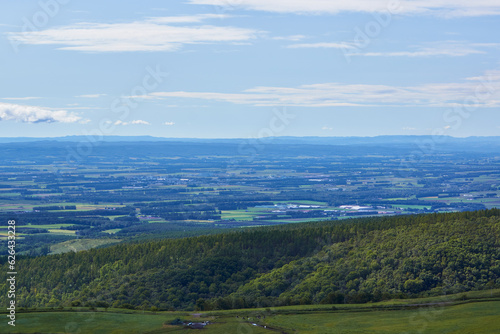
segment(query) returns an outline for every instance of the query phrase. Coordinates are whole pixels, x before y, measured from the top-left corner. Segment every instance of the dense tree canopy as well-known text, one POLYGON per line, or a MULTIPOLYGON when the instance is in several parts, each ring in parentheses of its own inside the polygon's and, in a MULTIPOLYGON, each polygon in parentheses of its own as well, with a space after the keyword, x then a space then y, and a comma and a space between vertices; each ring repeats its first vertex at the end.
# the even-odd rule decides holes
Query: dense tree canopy
MULTIPOLYGON (((349 303, 373 301, 396 297, 419 296, 483 289, 500 285, 500 210, 493 209, 485 211, 360 219, 345 221, 314 223, 258 228, 242 231, 182 239, 126 244, 80 252, 37 257, 18 260, 17 305, 31 308, 45 306, 107 306, 137 308, 182 309, 220 309, 278 305, 321 303, 349 303)), ((0 269, 3 274, 8 271, 5 264, 0 269)), ((7 288, 4 283, 0 287, 3 294, 7 288)))

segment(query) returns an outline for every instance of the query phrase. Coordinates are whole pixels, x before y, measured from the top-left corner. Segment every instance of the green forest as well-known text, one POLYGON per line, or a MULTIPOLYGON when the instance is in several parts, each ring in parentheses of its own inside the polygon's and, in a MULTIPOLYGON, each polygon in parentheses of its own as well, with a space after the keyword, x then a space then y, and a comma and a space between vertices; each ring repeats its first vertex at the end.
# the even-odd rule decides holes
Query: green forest
MULTIPOLYGON (((440 295, 500 287, 500 209, 470 212, 371 218, 263 227, 181 239, 127 243, 75 253, 23 258, 17 261, 18 277, 16 295, 18 306, 30 309, 46 307, 107 307, 149 310, 210 310, 293 305, 359 303, 379 301, 394 298, 409 298, 440 295)), ((8 268, 3 262, 0 271, 4 276, 8 268)), ((2 283, 0 293, 6 293, 6 284, 2 283)))

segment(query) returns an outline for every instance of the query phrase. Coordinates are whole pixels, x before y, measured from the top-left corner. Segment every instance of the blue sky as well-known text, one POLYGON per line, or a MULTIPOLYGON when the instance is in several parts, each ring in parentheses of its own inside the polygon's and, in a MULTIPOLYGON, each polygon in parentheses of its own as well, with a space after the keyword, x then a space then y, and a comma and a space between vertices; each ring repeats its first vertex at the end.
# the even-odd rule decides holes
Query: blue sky
POLYGON ((495 136, 500 132, 500 1, 431 0, 258 0, 94 1, 59 0, 17 1, 0 0, 0 129, 2 137, 30 136, 45 137, 72 135, 150 135, 164 137, 239 138, 269 136, 347 136, 410 135, 495 136))

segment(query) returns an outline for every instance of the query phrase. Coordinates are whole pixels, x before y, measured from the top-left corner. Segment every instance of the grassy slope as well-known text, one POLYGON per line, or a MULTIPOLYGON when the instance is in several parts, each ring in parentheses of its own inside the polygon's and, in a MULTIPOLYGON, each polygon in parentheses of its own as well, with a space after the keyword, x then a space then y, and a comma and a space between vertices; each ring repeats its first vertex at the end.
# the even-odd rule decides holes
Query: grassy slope
POLYGON ((292 328, 300 333, 307 334, 352 333, 383 333, 387 334, 414 333, 500 333, 500 301, 482 302, 445 307, 439 306, 408 310, 392 311, 321 313, 289 315, 279 315, 268 318, 265 322, 271 325, 292 328))
POLYGON ((134 312, 129 314, 108 312, 87 312, 52 312, 24 313, 18 314, 15 327, 7 326, 6 322, 0 323, 0 333, 58 333, 103 334, 156 333, 185 332, 182 326, 164 325, 179 317, 184 320, 199 321, 208 320, 214 322, 202 333, 241 333, 264 334, 269 332, 234 317, 218 317, 196 318, 180 313, 159 313, 155 314, 134 312))
POLYGON ((36 313, 18 314, 15 328, 8 329, 3 322, 0 328, 0 332, 5 333, 82 333, 104 334, 115 333, 142 333, 156 329, 161 328, 163 323, 167 320, 173 321, 174 317, 162 315, 144 314, 126 314, 83 312, 46 312, 42 313, 36 313))
POLYGON ((135 312, 127 314, 123 313, 103 312, 56 312, 18 313, 16 327, 7 327, 5 323, 0 324, 0 333, 90 333, 94 334, 121 333, 167 333, 186 332, 180 327, 162 325, 178 317, 185 320, 209 320, 214 323, 202 330, 206 334, 245 333, 251 334, 278 333, 325 334, 332 333, 407 333, 475 333, 500 333, 500 301, 491 301, 473 302, 459 305, 422 307, 409 309, 387 311, 383 310, 366 311, 366 305, 350 305, 351 310, 332 310, 332 306, 322 305, 323 311, 307 311, 311 306, 279 308, 269 310, 253 309, 212 312, 197 319, 182 313, 165 312, 156 314, 135 312), (252 325, 254 320, 275 330, 271 330, 252 325), (266 315, 265 319, 257 319, 257 315, 266 315))

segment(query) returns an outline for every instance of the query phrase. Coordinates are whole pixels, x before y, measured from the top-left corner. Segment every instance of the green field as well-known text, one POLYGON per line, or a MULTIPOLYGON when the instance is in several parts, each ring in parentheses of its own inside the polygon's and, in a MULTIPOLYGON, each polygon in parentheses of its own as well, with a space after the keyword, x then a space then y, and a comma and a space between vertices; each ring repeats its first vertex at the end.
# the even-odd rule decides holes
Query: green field
POLYGON ((4 322, 0 327, 2 333, 124 333, 166 333, 183 332, 187 330, 179 326, 167 325, 175 318, 191 321, 208 321, 212 323, 203 329, 203 333, 211 334, 238 333, 260 334, 265 333, 299 333, 303 334, 358 333, 408 333, 471 333, 475 334, 488 333, 500 333, 500 300, 492 301, 474 302, 451 306, 433 305, 421 307, 417 306, 400 310, 370 310, 368 305, 339 305, 339 307, 349 306, 341 311, 331 305, 303 306, 291 308, 254 309, 223 311, 214 311, 197 318, 185 313, 165 312, 156 313, 135 311, 115 313, 115 310, 92 312, 92 311, 17 313, 16 327, 8 328, 4 322), (318 307, 317 311, 310 311, 314 307, 318 307))
POLYGON ((252 220, 252 218, 256 215, 254 214, 249 212, 234 210, 231 210, 227 211, 222 211, 222 219, 234 219, 239 221, 246 220, 252 220))
POLYGON ((51 233, 61 235, 75 235, 77 231, 73 230, 55 229, 48 229, 49 233, 51 233))
POLYGON ((247 321, 233 317, 208 317, 198 318, 181 313, 164 312, 156 313, 147 312, 145 313, 133 311, 126 313, 100 310, 96 312, 86 310, 78 312, 46 312, 18 313, 15 327, 8 326, 5 322, 0 325, 0 333, 55 333, 106 334, 158 333, 185 332, 184 326, 174 326, 169 324, 176 318, 189 321, 203 321, 207 320, 213 323, 204 329, 202 333, 242 333, 263 334, 271 332, 251 324, 247 321))
POLYGON ((408 209, 408 208, 413 209, 428 209, 432 208, 430 206, 418 205, 404 205, 396 204, 395 207, 399 208, 408 209))
POLYGON ((122 314, 107 312, 44 312, 42 313, 35 313, 17 314, 16 326, 11 328, 6 323, 2 323, 0 332, 5 333, 89 333, 97 334, 126 333, 145 333, 157 329, 161 329, 164 321, 171 321, 176 318, 170 315, 132 313, 134 314, 122 314))
POLYGON ((63 242, 50 246, 51 254, 59 254, 68 252, 72 251, 75 252, 89 249, 101 246, 120 242, 122 240, 116 239, 74 239, 76 240, 71 240, 63 242))
POLYGON ((483 302, 443 307, 444 306, 425 307, 408 310, 392 311, 354 312, 328 312, 291 315, 278 315, 267 318, 266 323, 272 326, 292 328, 299 333, 310 334, 345 333, 458 333, 500 333, 500 301, 483 302))
POLYGON ((55 224, 37 225, 33 225, 29 224, 27 225, 19 225, 16 227, 20 228, 24 228, 43 229, 58 229, 70 226, 74 226, 71 224, 55 224))
POLYGON ((276 203, 289 204, 309 205, 316 205, 325 206, 328 204, 325 202, 314 201, 306 200, 300 200, 298 201, 276 201, 276 203))

